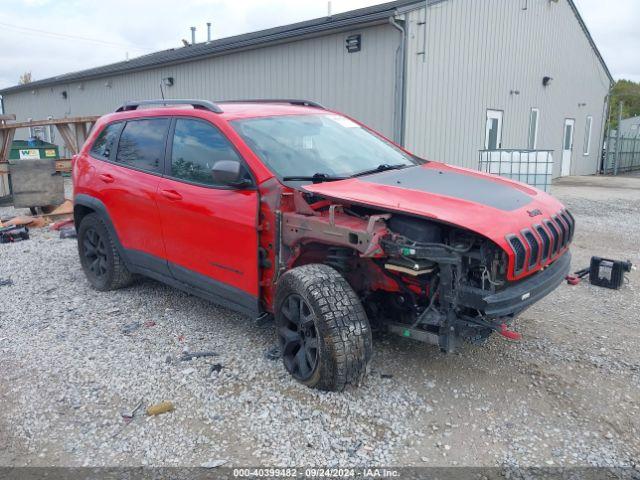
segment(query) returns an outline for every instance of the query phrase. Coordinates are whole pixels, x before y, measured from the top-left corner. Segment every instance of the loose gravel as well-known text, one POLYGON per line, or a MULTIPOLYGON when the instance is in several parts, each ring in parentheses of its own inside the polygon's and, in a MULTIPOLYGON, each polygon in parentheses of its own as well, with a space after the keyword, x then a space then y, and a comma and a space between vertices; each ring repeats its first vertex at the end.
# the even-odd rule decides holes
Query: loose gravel
MULTIPOLYGON (((0 280, 10 278, 14 285, 0 286, 0 465, 17 466, 200 466, 226 460, 225 466, 267 465, 342 466, 637 466, 640 455, 640 350, 638 346, 640 275, 634 270, 622 291, 611 291, 584 284, 573 287, 565 285, 523 314, 516 324, 524 339, 516 344, 493 337, 485 347, 467 346, 457 355, 442 355, 436 348, 389 336, 375 338, 373 367, 361 387, 339 394, 314 391, 296 383, 267 353, 276 341, 272 324, 252 320, 147 279, 125 290, 99 294, 88 285, 79 266, 75 240, 60 240, 57 232, 33 229, 30 241, 0 246, 0 280), (171 400, 176 410, 156 416, 146 416, 146 407, 171 400), (189 361, 179 359, 184 352, 215 352, 189 361), (143 406, 131 420, 124 417, 142 400, 143 406)), ((640 262, 640 177, 568 179, 554 186, 554 192, 576 216, 579 225, 573 249, 575 270, 586 266, 592 254, 640 262)), ((0 209, 0 217, 15 213, 10 209, 0 209)))

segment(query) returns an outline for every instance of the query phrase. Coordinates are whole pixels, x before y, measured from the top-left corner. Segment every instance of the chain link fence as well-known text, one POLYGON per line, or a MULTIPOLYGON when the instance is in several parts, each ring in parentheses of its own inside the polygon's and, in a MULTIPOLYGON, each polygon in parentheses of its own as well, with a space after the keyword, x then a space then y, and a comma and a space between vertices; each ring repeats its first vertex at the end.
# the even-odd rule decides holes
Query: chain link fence
POLYGON ((604 150, 603 151, 603 173, 615 175, 624 173, 636 170, 640 170, 640 136, 626 136, 622 135, 618 137, 617 133, 612 133, 607 136, 604 150))

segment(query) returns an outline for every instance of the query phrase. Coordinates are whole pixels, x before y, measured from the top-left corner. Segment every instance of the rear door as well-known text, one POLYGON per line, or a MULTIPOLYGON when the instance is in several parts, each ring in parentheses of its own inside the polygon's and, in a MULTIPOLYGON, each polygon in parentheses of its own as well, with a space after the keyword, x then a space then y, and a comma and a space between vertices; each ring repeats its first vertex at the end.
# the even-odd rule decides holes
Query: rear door
MULTIPOLYGON (((140 267, 168 274, 156 195, 162 170, 170 119, 166 118, 148 118, 127 121, 120 124, 121 132, 115 143, 107 145, 102 152, 102 159, 106 162, 95 162, 99 188, 99 197, 105 205, 120 241, 125 249, 130 261, 140 267)), ((95 144, 100 142, 99 136, 95 144)))
POLYGON ((202 291, 214 295, 234 308, 253 313, 257 311, 259 291, 258 282, 258 233, 257 228, 259 199, 256 187, 238 189, 216 184, 211 173, 214 162, 221 160, 244 162, 231 143, 217 127, 202 118, 179 117, 173 120, 169 136, 165 177, 161 179, 158 192, 158 202, 169 268, 176 279, 202 291))

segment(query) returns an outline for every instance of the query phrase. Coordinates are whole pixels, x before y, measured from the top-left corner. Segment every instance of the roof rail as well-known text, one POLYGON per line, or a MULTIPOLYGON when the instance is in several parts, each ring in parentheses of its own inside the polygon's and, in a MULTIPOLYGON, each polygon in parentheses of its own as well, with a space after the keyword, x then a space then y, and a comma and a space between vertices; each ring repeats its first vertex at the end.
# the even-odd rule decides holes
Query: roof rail
POLYGON ((194 109, 207 110, 219 114, 223 113, 223 110, 216 104, 212 102, 204 100, 180 99, 159 99, 155 100, 132 101, 127 102, 118 108, 115 112, 120 112, 137 110, 141 106, 157 105, 161 106, 178 105, 191 105, 194 109))
POLYGON ((308 100, 298 99, 247 99, 243 100, 225 100, 217 102, 219 103, 283 103, 298 106, 304 106, 326 110, 326 107, 316 102, 308 100))

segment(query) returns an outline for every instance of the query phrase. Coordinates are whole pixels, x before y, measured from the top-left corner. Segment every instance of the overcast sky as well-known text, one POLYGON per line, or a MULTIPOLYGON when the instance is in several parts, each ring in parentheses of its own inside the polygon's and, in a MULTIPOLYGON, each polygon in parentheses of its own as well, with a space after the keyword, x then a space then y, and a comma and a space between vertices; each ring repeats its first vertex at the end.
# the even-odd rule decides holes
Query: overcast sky
MULTIPOLYGON (((327 15, 327 0, 92 0, 1 0, 0 5, 0 88, 15 85, 21 73, 31 71, 34 80, 123 60, 127 54, 131 57, 163 49, 181 46, 181 38, 190 39, 189 26, 198 26, 197 41, 206 40, 206 21, 214 23, 214 39, 327 15)), ((575 0, 603 55, 615 77, 640 80, 640 0, 575 0)), ((332 0, 335 13, 384 2, 373 0, 332 0)))

